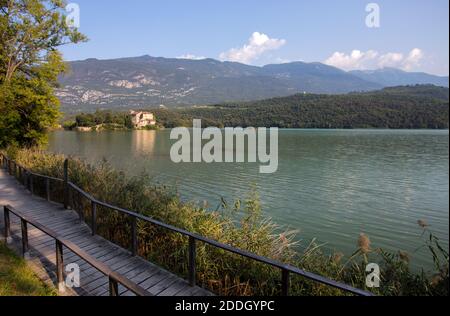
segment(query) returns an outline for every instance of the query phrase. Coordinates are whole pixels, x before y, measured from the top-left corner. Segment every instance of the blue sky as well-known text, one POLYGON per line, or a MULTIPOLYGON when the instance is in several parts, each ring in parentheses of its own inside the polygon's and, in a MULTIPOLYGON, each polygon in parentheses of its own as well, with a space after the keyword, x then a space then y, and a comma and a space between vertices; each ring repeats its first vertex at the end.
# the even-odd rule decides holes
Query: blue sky
POLYGON ((373 69, 383 67, 395 67, 410 71, 423 71, 447 76, 449 72, 449 0, 369 0, 314 0, 309 1, 291 0, 166 0, 162 1, 144 0, 77 0, 80 10, 80 30, 91 39, 88 43, 62 48, 66 60, 77 60, 89 58, 102 59, 146 55, 169 57, 199 58, 206 57, 244 62, 248 64, 259 65, 302 60, 307 62, 320 61, 348 70, 355 69, 373 69), (380 28, 370 28, 366 26, 366 5, 371 2, 378 3, 380 10, 380 28))

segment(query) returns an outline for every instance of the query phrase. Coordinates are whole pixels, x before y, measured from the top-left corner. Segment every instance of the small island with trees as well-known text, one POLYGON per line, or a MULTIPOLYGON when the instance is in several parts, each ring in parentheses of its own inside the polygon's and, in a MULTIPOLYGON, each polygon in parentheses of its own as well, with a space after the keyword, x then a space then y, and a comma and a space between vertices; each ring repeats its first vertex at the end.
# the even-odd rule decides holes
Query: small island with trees
POLYGON ((157 124, 156 117, 152 112, 142 111, 116 112, 108 111, 97 111, 93 113, 84 113, 77 115, 73 121, 70 120, 63 122, 62 127, 67 130, 74 130, 82 132, 112 130, 129 130, 133 129, 150 130, 156 130, 160 128, 157 124))

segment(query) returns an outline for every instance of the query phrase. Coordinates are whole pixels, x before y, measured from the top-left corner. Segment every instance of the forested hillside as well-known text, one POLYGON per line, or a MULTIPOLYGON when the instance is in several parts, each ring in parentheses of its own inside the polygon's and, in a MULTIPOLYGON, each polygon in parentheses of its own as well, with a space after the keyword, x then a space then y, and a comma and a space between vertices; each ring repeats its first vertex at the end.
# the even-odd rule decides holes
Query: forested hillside
MULTIPOLYGON (((449 89, 430 85, 419 85, 388 88, 374 92, 337 95, 299 94, 287 97, 269 99, 251 102, 222 104, 209 106, 174 109, 151 109, 156 115, 158 124, 165 127, 192 126, 192 119, 199 118, 203 120, 203 126, 210 126, 229 127, 240 126, 294 128, 377 128, 406 129, 420 128, 443 129, 448 128, 449 98, 449 89)), ((105 117, 115 118, 113 122, 106 121, 106 123, 118 123, 126 121, 126 113, 105 116, 105 112, 97 112, 97 114, 83 115, 76 116, 78 123, 87 122, 105 123, 105 117)))
POLYGON ((298 94, 290 97, 278 98, 246 103, 234 103, 203 108, 192 108, 178 111, 182 114, 191 117, 203 118, 220 126, 271 126, 285 128, 432 128, 448 128, 449 98, 449 89, 426 85, 422 86, 387 88, 377 92, 342 95, 328 95, 298 94))

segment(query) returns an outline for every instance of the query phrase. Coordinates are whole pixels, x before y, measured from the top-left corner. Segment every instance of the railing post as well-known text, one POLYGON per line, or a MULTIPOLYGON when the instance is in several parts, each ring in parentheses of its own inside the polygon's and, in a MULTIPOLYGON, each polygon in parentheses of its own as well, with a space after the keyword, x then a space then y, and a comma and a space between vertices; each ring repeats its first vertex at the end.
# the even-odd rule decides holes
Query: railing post
POLYGON ((74 194, 73 190, 74 191, 72 187, 70 187, 69 190, 69 195, 68 193, 69 198, 68 203, 68 208, 73 209, 71 210, 75 210, 74 194))
POLYGON ((4 206, 4 233, 5 241, 7 244, 11 242, 10 229, 10 213, 8 208, 6 207, 8 206, 4 206))
POLYGON ((64 208, 67 209, 68 209, 69 200, 69 196, 68 177, 68 159, 65 159, 64 164, 64 208))
POLYGON ((17 165, 14 161, 14 177, 17 178, 17 165))
POLYGON ((33 177, 33 174, 31 173, 29 173, 29 176, 30 190, 32 196, 34 193, 33 177))
POLYGON ((27 170, 25 173, 25 186, 26 190, 29 190, 29 173, 27 170))
POLYGON ((96 235, 97 227, 96 221, 97 213, 97 206, 95 202, 96 201, 91 201, 91 217, 92 215, 91 222, 91 226, 92 236, 94 236, 96 235))
POLYGON ((131 243, 131 251, 133 256, 136 256, 137 252, 137 222, 136 217, 133 216, 131 219, 131 238, 132 236, 131 243))
POLYGON ((81 225, 84 221, 84 210, 82 196, 81 192, 77 191, 77 195, 79 203, 78 202, 79 209, 78 211, 80 223, 81 225))
POLYGON ((20 165, 19 168, 19 174, 18 176, 19 182, 23 184, 22 168, 20 165))
POLYGON ((109 277, 109 292, 110 296, 119 296, 118 285, 117 281, 115 280, 110 276, 109 277))
POLYGON ((50 182, 49 178, 45 178, 46 180, 46 184, 45 182, 46 188, 46 200, 49 201, 50 201, 50 182))
POLYGON ((22 252, 23 258, 28 258, 29 256, 29 249, 28 236, 27 221, 22 218, 21 217, 21 222, 22 240, 22 252))
POLYGON ((190 236, 189 237, 189 257, 188 261, 189 265, 189 282, 190 286, 195 286, 196 282, 196 241, 194 237, 190 236))
POLYGON ((282 269, 282 296, 288 296, 289 294, 289 289, 290 285, 289 278, 289 271, 284 269, 282 269))
POLYGON ((64 292, 65 290, 64 278, 63 273, 63 245, 59 240, 55 239, 56 243, 56 260, 57 274, 57 278, 58 288, 59 292, 64 292))

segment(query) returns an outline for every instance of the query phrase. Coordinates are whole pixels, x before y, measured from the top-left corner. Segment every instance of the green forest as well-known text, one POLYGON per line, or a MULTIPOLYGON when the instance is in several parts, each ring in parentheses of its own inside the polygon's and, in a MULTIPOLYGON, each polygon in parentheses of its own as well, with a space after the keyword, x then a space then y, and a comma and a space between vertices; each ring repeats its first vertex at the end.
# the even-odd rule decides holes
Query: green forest
MULTIPOLYGON (((366 128, 411 129, 447 129, 449 120, 449 89, 430 85, 418 85, 387 88, 379 91, 363 93, 354 93, 343 95, 298 94, 287 97, 283 97, 251 102, 233 103, 173 109, 146 108, 155 114, 160 127, 170 128, 180 126, 192 127, 192 118, 202 119, 202 126, 232 127, 239 126, 294 128, 335 128, 339 129, 366 128)), ((131 125, 128 112, 97 111, 93 113, 82 113, 65 123, 66 128, 79 126, 88 127, 100 124, 118 124, 127 128, 131 125)))

